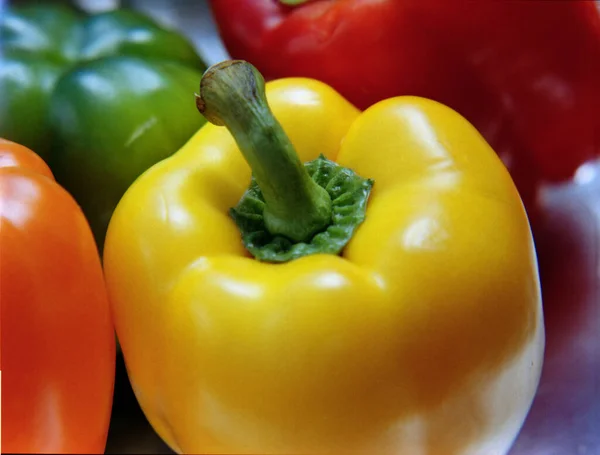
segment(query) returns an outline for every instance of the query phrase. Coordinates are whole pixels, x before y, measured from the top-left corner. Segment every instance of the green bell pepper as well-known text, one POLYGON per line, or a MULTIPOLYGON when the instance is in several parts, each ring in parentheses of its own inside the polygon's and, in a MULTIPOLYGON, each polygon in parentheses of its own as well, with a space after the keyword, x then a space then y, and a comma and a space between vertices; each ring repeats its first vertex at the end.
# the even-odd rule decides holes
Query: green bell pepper
POLYGON ((197 115, 193 100, 194 92, 206 66, 189 41, 175 31, 166 29, 141 13, 122 9, 91 15, 63 5, 30 5, 10 7, 0 19, 0 136, 27 146, 34 150, 48 162, 57 180, 75 197, 87 216, 101 252, 107 226, 115 206, 131 183, 146 169, 178 150, 205 121, 197 115))

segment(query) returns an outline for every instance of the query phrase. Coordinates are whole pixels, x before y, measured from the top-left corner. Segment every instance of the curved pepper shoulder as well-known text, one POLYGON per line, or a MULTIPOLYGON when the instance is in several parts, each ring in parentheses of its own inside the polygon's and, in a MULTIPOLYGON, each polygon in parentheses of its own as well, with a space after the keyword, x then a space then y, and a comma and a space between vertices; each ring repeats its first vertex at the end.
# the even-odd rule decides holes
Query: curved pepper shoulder
POLYGON ((535 252, 526 213, 506 169, 475 128, 455 111, 427 99, 400 96, 377 104, 361 113, 328 86, 313 80, 295 78, 267 83, 268 103, 304 162, 322 154, 375 181, 365 220, 341 255, 315 255, 276 265, 253 261, 243 247, 236 226, 227 214, 249 185, 250 171, 228 130, 207 124, 176 154, 147 171, 128 191, 115 211, 107 236, 104 265, 118 333, 136 395, 154 428, 176 452, 315 453, 349 451, 387 453, 415 450, 449 454, 506 453, 523 422, 537 388, 544 347, 542 311, 535 252))

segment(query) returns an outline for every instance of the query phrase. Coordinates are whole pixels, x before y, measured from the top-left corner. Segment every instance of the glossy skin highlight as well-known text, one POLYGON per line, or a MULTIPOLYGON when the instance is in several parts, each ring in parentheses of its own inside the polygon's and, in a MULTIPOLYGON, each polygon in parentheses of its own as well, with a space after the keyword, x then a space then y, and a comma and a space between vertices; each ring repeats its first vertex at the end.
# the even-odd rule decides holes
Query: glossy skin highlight
POLYGON ((52 174, 42 159, 32 151, 18 144, 0 139, 0 278, 2 377, 2 449, 8 453, 104 453, 111 411, 115 368, 115 339, 100 261, 90 228, 82 212, 70 195, 54 181, 52 174))
POLYGON ((510 176, 492 149, 466 120, 447 107, 424 98, 400 97, 384 101, 361 113, 328 86, 314 80, 294 78, 267 83, 268 102, 303 162, 322 154, 375 181, 365 220, 341 256, 313 255, 279 265, 257 262, 243 248, 238 230, 227 213, 247 188, 251 172, 227 129, 206 124, 179 152, 151 168, 135 182, 118 205, 109 227, 104 258, 105 273, 118 334, 133 388, 146 416, 162 438, 178 453, 413 453, 436 454, 506 453, 522 424, 537 388, 544 349, 542 310, 534 247, 526 214, 510 176))

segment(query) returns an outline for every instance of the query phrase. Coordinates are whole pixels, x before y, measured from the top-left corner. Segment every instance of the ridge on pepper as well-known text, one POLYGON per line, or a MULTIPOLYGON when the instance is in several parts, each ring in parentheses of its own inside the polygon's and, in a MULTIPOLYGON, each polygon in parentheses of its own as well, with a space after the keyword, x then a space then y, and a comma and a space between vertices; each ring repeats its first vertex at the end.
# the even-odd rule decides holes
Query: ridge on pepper
POLYGON ((535 249, 526 212, 511 177, 493 149, 464 117, 441 103, 418 97, 395 97, 380 102, 361 112, 327 84, 309 78, 286 78, 265 83, 261 74, 247 61, 227 61, 211 66, 203 75, 195 102, 208 121, 182 148, 141 175, 120 200, 108 227, 103 264, 115 323, 132 386, 145 415, 162 439, 177 453, 394 453, 412 451, 444 453, 507 453, 528 412, 538 384, 544 352, 544 324, 535 249), (304 165, 322 157, 373 183, 359 223, 341 250, 314 252, 274 264, 253 256, 231 211, 250 189, 263 195, 261 229, 295 244, 312 240, 327 228, 328 194, 304 165))

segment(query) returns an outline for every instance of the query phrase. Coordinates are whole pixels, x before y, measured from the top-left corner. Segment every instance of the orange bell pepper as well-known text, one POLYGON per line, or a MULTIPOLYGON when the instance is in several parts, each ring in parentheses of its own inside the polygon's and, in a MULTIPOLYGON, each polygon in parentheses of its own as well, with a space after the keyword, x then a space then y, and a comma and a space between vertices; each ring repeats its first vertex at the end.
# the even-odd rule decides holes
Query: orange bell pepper
POLYGON ((50 170, 39 156, 24 146, 0 139, 0 268, 2 403, 2 450, 14 453, 104 453, 111 411, 115 364, 115 338, 100 261, 90 228, 81 210, 72 197, 56 183, 50 170))

